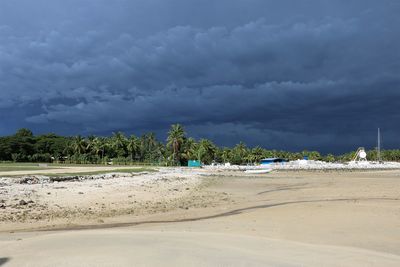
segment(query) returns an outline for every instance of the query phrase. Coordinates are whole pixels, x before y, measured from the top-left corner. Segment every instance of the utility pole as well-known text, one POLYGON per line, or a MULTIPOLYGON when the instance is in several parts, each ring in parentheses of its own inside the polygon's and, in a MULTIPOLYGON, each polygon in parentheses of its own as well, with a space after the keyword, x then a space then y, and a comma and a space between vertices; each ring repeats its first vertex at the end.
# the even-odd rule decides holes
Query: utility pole
POLYGON ((381 152, 381 139, 380 128, 378 128, 378 133, 377 148, 377 158, 379 163, 382 163, 381 152))

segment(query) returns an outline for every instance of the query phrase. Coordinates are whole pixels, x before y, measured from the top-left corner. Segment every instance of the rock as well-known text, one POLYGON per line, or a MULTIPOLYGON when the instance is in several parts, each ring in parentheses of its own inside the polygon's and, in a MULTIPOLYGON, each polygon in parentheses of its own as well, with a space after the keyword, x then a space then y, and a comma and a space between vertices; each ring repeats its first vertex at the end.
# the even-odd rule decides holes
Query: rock
POLYGON ((22 184, 35 184, 39 183, 39 178, 32 176, 34 177, 24 177, 19 180, 19 183, 22 184))
POLYGON ((19 203, 19 205, 24 206, 22 205, 26 205, 29 203, 24 200, 20 200, 19 203))
POLYGON ((0 209, 5 209, 6 207, 6 205, 2 203, 0 203, 0 209))
POLYGON ((66 187, 62 186, 57 186, 59 187, 54 187, 54 189, 68 189, 66 187))

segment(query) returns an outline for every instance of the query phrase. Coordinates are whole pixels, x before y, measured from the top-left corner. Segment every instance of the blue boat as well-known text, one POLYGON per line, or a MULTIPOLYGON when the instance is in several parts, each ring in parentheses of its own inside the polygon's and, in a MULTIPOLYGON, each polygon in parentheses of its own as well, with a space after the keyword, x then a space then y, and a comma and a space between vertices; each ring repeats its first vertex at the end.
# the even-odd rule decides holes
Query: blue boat
POLYGON ((279 158, 265 158, 267 159, 262 159, 260 163, 262 165, 266 165, 276 163, 280 163, 289 162, 285 159, 279 158))

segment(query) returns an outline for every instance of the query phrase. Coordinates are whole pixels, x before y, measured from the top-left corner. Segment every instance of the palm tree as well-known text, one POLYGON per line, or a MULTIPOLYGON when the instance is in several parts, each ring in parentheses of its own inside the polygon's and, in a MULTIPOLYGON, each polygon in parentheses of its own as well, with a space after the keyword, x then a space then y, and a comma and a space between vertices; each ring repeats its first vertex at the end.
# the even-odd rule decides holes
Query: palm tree
POLYGON ((232 160, 234 164, 241 164, 245 162, 247 154, 248 154, 248 150, 246 146, 243 142, 241 142, 235 146, 232 151, 232 160))
POLYGON ((160 143, 158 142, 154 133, 147 133, 143 135, 142 135, 140 139, 140 147, 139 151, 140 159, 143 161, 153 161, 159 158, 161 152, 160 147, 160 143))
POLYGON ((139 152, 140 147, 140 143, 138 138, 135 136, 133 135, 132 134, 128 140, 127 147, 128 152, 129 152, 131 157, 131 161, 133 161, 134 157, 134 155, 138 152, 139 152))
POLYGON ((86 146, 87 151, 89 151, 97 157, 97 158, 100 157, 100 159, 103 159, 104 155, 105 144, 103 138, 99 137, 95 137, 91 139, 89 139, 87 147, 86 146))
POLYGON ((79 136, 75 136, 72 141, 72 149, 75 154, 80 155, 84 154, 86 151, 86 147, 87 147, 85 139, 78 135, 79 136))
POLYGON ((93 136, 89 136, 91 137, 88 137, 87 142, 86 151, 95 155, 99 154, 97 153, 96 152, 94 148, 95 144, 98 140, 97 141, 97 137, 93 136))
POLYGON ((222 156, 223 163, 226 163, 230 161, 231 155, 232 153, 230 148, 227 148, 225 147, 222 152, 221 158, 222 156))
POLYGON ((145 137, 146 143, 149 149, 151 149, 157 146, 158 144, 158 142, 154 133, 152 132, 145 134, 145 137))
POLYGON ((199 160, 202 162, 209 164, 214 160, 216 149, 216 147, 210 140, 206 139, 201 139, 199 142, 197 151, 198 159, 199 160))
POLYGON ((183 145, 183 152, 182 154, 183 158, 184 158, 189 161, 190 160, 194 159, 196 152, 197 148, 197 144, 195 140, 192 138, 190 137, 186 139, 183 145))
POLYGON ((124 157, 126 153, 126 146, 127 140, 125 136, 122 132, 116 132, 118 133, 113 133, 112 140, 112 147, 115 151, 118 157, 124 157))
POLYGON ((180 124, 173 124, 175 125, 171 125, 171 128, 168 134, 167 142, 167 146, 171 148, 172 149, 173 159, 176 163, 180 162, 180 150, 183 143, 185 139, 186 134, 183 128, 180 124))
POLYGON ((250 154, 251 156, 251 163, 253 163, 260 162, 263 158, 264 150, 260 147, 258 146, 252 149, 250 154))

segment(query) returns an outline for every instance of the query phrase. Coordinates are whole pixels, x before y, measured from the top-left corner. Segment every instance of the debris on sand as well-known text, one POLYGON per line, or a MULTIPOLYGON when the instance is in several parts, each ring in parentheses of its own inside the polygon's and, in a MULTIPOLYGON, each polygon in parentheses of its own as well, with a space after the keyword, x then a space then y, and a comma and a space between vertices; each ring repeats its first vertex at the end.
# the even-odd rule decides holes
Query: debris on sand
MULTIPOLYGON (((89 180, 100 180, 113 179, 121 177, 129 177, 138 176, 138 173, 106 173, 108 174, 89 175, 81 174, 83 175, 60 176, 56 176, 52 177, 41 175, 36 175, 26 176, 19 178, 8 178, 4 177, 0 178, 0 185, 4 186, 17 183, 20 184, 43 184, 63 182, 75 182, 89 180)), ((148 172, 139 173, 142 175, 148 174, 148 172)))
POLYGON ((19 205, 23 206, 29 204, 24 200, 20 200, 19 203, 19 205))
POLYGON ((261 165, 245 166, 233 165, 225 166, 221 165, 213 166, 204 166, 204 169, 210 170, 216 173, 226 171, 248 171, 253 172, 271 170, 281 170, 285 171, 290 170, 318 170, 322 171, 337 170, 381 170, 400 169, 400 163, 396 162, 370 162, 365 161, 361 162, 348 162, 344 163, 334 162, 329 162, 309 160, 296 160, 292 161, 283 163, 274 163, 267 165, 269 166, 261 165))
POLYGON ((158 172, 138 173, 129 173, 121 172, 93 175, 70 175, 54 177, 48 177, 40 175, 27 175, 23 177, 0 177, 0 222, 31 223, 45 220, 50 222, 57 220, 66 223, 77 220, 98 220, 119 215, 134 214, 138 215, 169 211, 177 208, 179 202, 191 200, 196 189, 202 182, 199 173, 188 170, 183 171, 179 168, 165 168, 158 172))

